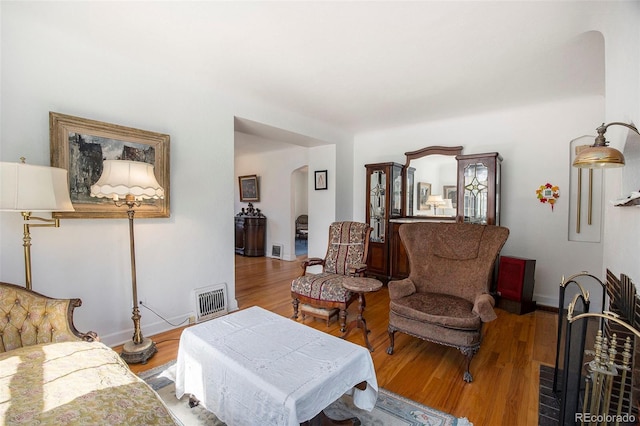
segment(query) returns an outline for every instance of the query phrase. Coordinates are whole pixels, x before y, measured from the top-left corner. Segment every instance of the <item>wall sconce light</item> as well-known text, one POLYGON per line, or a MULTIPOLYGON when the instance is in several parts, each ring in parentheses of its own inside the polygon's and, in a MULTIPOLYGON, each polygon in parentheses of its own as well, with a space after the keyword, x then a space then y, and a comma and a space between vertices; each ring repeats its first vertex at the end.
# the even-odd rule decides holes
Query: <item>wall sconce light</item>
POLYGON ((164 199, 164 189, 160 186, 155 177, 153 165, 144 162, 121 160, 104 160, 102 174, 97 182, 91 186, 91 196, 95 197, 112 199, 117 207, 126 205, 128 209, 131 267, 133 302, 132 318, 134 325, 134 333, 132 339, 123 346, 121 357, 128 363, 144 363, 157 352, 155 342, 148 338, 144 338, 141 331, 140 322, 141 317, 138 306, 135 255, 134 232, 133 221, 135 212, 134 207, 139 207, 143 199, 164 199))
POLYGON ((582 150, 576 157, 573 163, 573 167, 584 168, 608 168, 621 167, 625 165, 625 160, 623 154, 618 150, 609 146, 604 135, 608 127, 614 125, 620 125, 628 128, 639 134, 640 134, 635 126, 620 122, 613 122, 605 125, 604 123, 596 129, 598 134, 593 145, 582 150))
POLYGON ((24 222, 23 226, 24 234, 23 239, 25 270, 25 286, 28 290, 32 290, 31 257, 31 242, 30 227, 59 227, 59 218, 45 218, 32 216, 32 212, 63 212, 74 211, 69 195, 68 172, 64 169, 45 166, 29 165, 25 163, 25 158, 21 157, 21 163, 0 162, 0 211, 21 212, 24 222), (43 223, 30 223, 34 221, 43 223))

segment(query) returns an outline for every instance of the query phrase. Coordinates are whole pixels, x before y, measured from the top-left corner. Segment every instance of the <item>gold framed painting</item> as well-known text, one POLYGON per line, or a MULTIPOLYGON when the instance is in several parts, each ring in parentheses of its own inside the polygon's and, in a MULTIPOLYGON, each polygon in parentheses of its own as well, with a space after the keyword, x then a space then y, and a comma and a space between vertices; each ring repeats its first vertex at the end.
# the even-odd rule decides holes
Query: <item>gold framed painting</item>
POLYGON ((152 164, 157 181, 165 192, 165 198, 156 200, 145 200, 136 211, 136 218, 165 218, 170 216, 170 166, 169 149, 170 139, 169 135, 52 112, 49 114, 50 134, 50 156, 52 166, 68 170, 70 196, 75 212, 55 212, 52 216, 62 218, 127 218, 127 210, 117 207, 110 199, 90 197, 90 187, 100 178, 103 160, 121 160, 140 161, 152 164))
POLYGON ((257 175, 247 175, 245 176, 239 176, 240 201, 245 202, 257 202, 260 200, 259 193, 258 179, 257 175))

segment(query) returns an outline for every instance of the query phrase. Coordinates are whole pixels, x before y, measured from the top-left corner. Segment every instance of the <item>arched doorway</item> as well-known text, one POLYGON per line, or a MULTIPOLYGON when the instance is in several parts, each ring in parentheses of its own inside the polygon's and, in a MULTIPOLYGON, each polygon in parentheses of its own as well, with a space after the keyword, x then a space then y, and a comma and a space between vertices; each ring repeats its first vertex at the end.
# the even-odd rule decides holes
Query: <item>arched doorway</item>
POLYGON ((296 257, 298 256, 307 255, 308 249, 308 232, 297 232, 297 227, 298 219, 302 216, 308 216, 308 166, 305 165, 294 170, 291 175, 292 187, 292 198, 291 202, 294 231, 294 244, 296 257))

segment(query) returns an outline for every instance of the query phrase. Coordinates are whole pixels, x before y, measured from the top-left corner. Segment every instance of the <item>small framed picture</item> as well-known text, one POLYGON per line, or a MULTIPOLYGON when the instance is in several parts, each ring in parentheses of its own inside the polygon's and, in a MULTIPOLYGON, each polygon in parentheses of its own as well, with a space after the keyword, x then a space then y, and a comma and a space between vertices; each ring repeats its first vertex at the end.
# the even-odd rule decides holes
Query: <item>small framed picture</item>
POLYGON ((452 208, 456 208, 457 206, 457 186, 455 185, 444 185, 443 188, 444 199, 450 199, 452 204, 452 208))
POLYGON ((427 203, 428 198, 431 194, 431 183, 419 182, 417 187, 418 195, 418 210, 431 210, 431 205, 427 203))
POLYGON ((328 189, 327 182, 327 170, 322 170, 320 171, 315 171, 315 190, 326 190, 328 189))
POLYGON ((257 175, 248 175, 246 176, 239 176, 240 201, 245 202, 259 202, 259 192, 258 179, 257 175))

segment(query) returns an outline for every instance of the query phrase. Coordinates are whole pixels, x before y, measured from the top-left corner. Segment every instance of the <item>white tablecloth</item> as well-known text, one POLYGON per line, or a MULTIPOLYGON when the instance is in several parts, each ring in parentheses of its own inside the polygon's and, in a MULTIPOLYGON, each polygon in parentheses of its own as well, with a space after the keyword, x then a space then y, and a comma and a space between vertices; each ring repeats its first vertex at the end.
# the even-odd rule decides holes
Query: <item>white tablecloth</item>
POLYGON ((374 366, 369 351, 365 348, 306 326, 258 307, 252 307, 185 329, 181 336, 178 353, 176 373, 176 395, 179 399, 185 394, 190 394, 199 399, 201 404, 230 426, 267 425, 297 425, 314 417, 343 394, 353 392, 355 406, 371 411, 375 405, 378 389, 374 366), (352 388, 361 382, 368 382, 364 391, 352 388))

